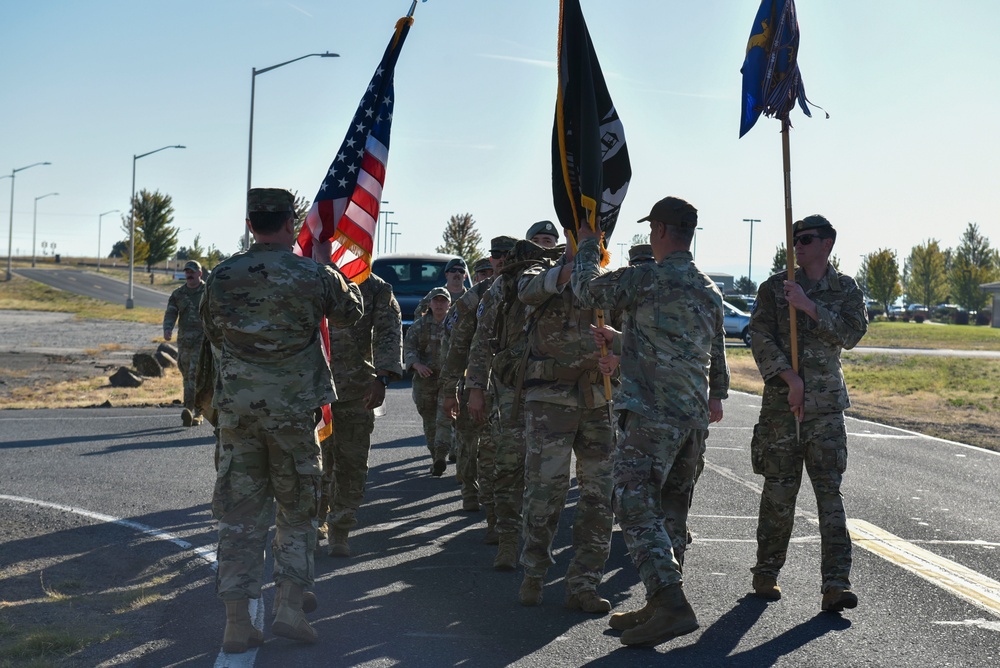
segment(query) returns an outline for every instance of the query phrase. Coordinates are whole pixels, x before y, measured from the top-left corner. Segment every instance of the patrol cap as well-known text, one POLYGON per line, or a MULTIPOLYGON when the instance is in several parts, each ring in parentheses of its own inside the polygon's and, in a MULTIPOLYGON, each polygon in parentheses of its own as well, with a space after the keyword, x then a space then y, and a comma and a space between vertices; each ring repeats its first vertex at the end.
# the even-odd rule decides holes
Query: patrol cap
POLYGON ((449 291, 444 287, 436 287, 429 292, 427 296, 428 303, 435 298, 439 297, 443 297, 447 299, 450 304, 451 300, 451 295, 449 291))
POLYGON ((819 214, 815 214, 806 217, 794 223, 792 229, 793 235, 805 230, 815 229, 824 237, 835 234, 835 230, 827 218, 819 214))
POLYGON ((499 236, 491 239, 490 253, 505 253, 510 251, 517 242, 517 239, 509 236, 499 236))
POLYGON ((482 258, 475 262, 473 268, 473 272, 476 273, 483 271, 492 270, 492 265, 488 257, 486 258, 482 258))
POLYGON ((654 260, 651 244, 638 244, 632 246, 629 250, 629 263, 633 264, 641 262, 654 260))
POLYGON ((468 268, 465 262, 462 258, 454 258, 449 260, 445 267, 445 273, 450 272, 455 269, 460 269, 468 273, 468 268))
POLYGON ((202 270, 200 263, 194 260, 189 260, 184 266, 184 270, 192 270, 196 272, 201 272, 202 270))
POLYGON ((559 239, 560 236, 557 228, 551 221, 545 220, 536 223, 529 228, 525 236, 526 239, 530 239, 539 234, 547 234, 559 239))
POLYGON ((654 204, 649 215, 636 221, 639 222, 654 221, 669 225, 693 228, 697 226, 697 209, 685 200, 674 197, 666 197, 654 204))
POLYGON ((265 212, 287 212, 294 213, 294 195, 286 189, 272 188, 255 188, 248 191, 247 198, 248 213, 265 212))

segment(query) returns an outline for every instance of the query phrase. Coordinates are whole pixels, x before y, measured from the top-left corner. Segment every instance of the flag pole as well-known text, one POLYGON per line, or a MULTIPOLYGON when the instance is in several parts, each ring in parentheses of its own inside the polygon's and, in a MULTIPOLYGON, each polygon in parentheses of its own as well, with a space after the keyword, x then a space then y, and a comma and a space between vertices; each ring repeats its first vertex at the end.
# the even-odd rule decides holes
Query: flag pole
MULTIPOLYGON (((787 280, 795 282, 794 242, 792 226, 793 226, 793 218, 791 198, 791 189, 790 142, 789 135, 790 123, 786 117, 782 122, 781 132, 784 185, 787 280)), ((797 313, 795 308, 789 303, 791 360, 792 368, 795 373, 799 373, 798 338, 797 333, 797 313)), ((799 435, 799 419, 796 415, 796 428, 797 438, 799 435)))
MULTIPOLYGON (((411 8, 409 10, 407 14, 407 18, 412 18, 416 7, 418 2, 418 0, 412 0, 411 8)), ((423 0, 421 1, 425 2, 428 0, 423 0)))

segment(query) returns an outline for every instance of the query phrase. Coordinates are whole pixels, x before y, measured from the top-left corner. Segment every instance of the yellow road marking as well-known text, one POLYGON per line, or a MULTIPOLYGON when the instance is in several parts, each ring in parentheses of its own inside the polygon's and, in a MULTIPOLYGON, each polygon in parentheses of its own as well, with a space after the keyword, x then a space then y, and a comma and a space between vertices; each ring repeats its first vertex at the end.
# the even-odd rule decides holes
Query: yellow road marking
POLYGON ((854 544, 875 554, 995 615, 1000 617, 1000 583, 955 562, 930 552, 863 520, 849 519, 848 524, 854 544))

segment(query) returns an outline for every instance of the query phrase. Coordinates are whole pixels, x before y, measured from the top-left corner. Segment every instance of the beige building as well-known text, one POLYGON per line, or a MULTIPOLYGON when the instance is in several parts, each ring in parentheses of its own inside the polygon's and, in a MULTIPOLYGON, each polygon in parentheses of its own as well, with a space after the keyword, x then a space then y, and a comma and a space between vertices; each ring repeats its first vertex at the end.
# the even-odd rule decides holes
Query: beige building
POLYGON ((996 328, 1000 328, 1000 282, 992 282, 994 283, 981 284, 979 288, 992 295, 992 327, 996 328))

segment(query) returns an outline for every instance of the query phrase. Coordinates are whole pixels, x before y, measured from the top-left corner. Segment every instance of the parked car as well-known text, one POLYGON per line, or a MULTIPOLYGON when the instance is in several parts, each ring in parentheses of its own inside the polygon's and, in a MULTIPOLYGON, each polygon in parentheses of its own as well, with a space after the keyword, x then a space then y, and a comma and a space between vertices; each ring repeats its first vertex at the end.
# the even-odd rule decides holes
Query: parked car
MULTIPOLYGON (((401 310, 404 334, 413 321, 415 308, 423 297, 433 288, 445 285, 444 268, 449 261, 458 256, 448 254, 433 253, 429 254, 389 254, 378 257, 372 262, 372 272, 391 285, 401 310)), ((466 284, 470 287, 470 276, 466 275, 466 284)))
POLYGON ((750 335, 749 328, 750 314, 740 310, 727 302, 723 301, 724 313, 724 327, 726 336, 740 338, 748 348, 750 345, 750 335))

